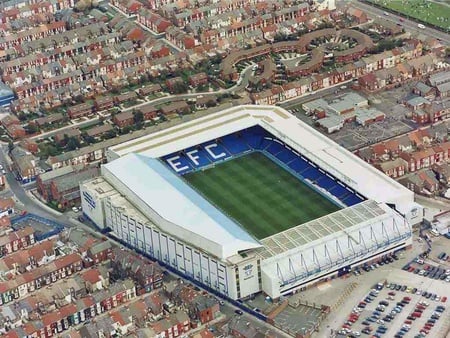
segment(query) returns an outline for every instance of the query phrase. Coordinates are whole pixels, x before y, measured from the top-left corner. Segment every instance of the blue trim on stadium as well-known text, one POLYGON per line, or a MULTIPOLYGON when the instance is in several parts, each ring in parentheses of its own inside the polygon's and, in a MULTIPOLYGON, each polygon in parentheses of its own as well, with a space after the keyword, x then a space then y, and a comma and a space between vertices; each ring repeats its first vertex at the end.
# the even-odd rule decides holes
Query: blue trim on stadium
POLYGON ((297 152, 260 126, 256 126, 226 135, 180 151, 165 156, 161 158, 165 165, 180 176, 201 170, 205 170, 221 163, 241 157, 253 152, 258 151, 292 174, 315 191, 319 193, 328 200, 340 207, 345 207, 357 204, 367 199, 362 196, 332 175, 327 172, 305 156, 297 152), (214 143, 215 147, 220 154, 225 154, 220 158, 214 159, 205 147, 207 147, 214 143), (167 160, 176 157, 179 162, 179 166, 185 168, 177 171, 168 164, 167 160), (187 154, 193 151, 196 153, 196 160, 192 160, 187 154))

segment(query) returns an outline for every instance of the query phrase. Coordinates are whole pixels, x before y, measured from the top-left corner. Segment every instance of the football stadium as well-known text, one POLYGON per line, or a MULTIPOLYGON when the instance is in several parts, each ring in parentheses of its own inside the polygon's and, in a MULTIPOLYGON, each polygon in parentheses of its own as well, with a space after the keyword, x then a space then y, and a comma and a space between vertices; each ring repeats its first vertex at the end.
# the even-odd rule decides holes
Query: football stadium
POLYGON ((411 242, 411 225, 421 221, 422 209, 414 200, 413 193, 279 107, 247 105, 232 108, 135 139, 108 149, 108 163, 102 166, 102 176, 80 184, 83 213, 100 228, 110 230, 112 235, 191 280, 232 299, 241 299, 262 291, 273 299, 350 271, 352 267, 366 264, 409 246, 411 242))

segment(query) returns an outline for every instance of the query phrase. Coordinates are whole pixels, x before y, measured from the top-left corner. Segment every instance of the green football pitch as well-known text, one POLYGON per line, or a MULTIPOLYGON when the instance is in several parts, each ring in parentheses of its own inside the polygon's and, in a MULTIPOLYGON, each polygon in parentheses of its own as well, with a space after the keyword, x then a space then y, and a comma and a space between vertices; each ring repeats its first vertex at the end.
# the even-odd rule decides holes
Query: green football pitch
POLYGON ((315 191, 286 170, 261 153, 256 152, 219 164, 211 168, 184 175, 186 180, 207 199, 227 215, 235 220, 257 239, 262 239, 292 227, 338 210, 337 206, 315 191))

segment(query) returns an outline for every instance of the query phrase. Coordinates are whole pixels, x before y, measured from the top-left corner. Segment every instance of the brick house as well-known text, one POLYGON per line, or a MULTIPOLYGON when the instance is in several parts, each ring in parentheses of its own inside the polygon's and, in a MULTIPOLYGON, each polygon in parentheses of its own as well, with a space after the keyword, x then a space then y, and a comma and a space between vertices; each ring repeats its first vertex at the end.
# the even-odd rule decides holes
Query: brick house
POLYGON ((77 105, 69 107, 67 110, 67 113, 70 119, 75 119, 86 116, 92 114, 93 107, 91 104, 87 103, 82 103, 77 105))
POLYGON ((188 104, 184 101, 175 101, 173 102, 168 104, 161 107, 160 108, 161 113, 166 116, 173 114, 186 114, 190 112, 190 108, 188 104))
POLYGON ((106 110, 113 107, 114 105, 114 100, 113 98, 108 96, 103 96, 105 97, 97 97, 94 102, 94 106, 96 110, 97 111, 106 110))
POLYGON ((114 272, 121 278, 129 277, 136 281, 137 285, 137 293, 140 294, 159 288, 162 286, 163 273, 158 263, 143 258, 129 252, 120 250, 120 248, 114 247, 111 254, 112 259, 111 264, 114 272))
POLYGON ((7 133, 11 138, 15 140, 25 137, 26 135, 27 134, 25 128, 20 125, 13 124, 5 127, 7 133))
POLYGON ((68 128, 70 129, 66 129, 61 132, 58 133, 53 136, 54 141, 60 144, 64 143, 67 138, 75 138, 78 140, 82 139, 81 138, 81 131, 77 128, 68 128))
POLYGON ((34 141, 30 139, 23 139, 19 144, 19 146, 23 148, 33 154, 37 154, 39 152, 39 148, 37 143, 34 141))
POLYGON ((367 22, 368 20, 367 14, 363 11, 359 9, 352 7, 351 7, 347 9, 346 14, 352 18, 357 24, 362 24, 367 22))
POLYGON ((163 319, 156 322, 149 324, 154 333, 153 336, 162 337, 177 337, 182 335, 190 330, 190 320, 188 315, 183 311, 178 311, 175 313, 171 313, 163 319))
POLYGON ((59 123, 63 121, 64 119, 64 115, 61 113, 56 113, 48 116, 38 118, 30 122, 31 123, 32 123, 39 127, 42 127, 46 125, 50 125, 55 123, 59 123))
POLYGON ((409 176, 404 178, 400 180, 400 183, 416 193, 425 194, 425 195, 434 194, 438 191, 439 187, 439 182, 436 178, 435 173, 431 170, 425 170, 409 176))
POLYGON ((110 241, 106 240, 104 241, 103 241, 93 245, 92 247, 88 249, 87 254, 88 257, 93 260, 94 264, 97 264, 107 260, 111 258, 112 254, 112 246, 110 241))
POLYGON ((170 298, 176 305, 184 306, 190 311, 188 311, 192 320, 199 320, 203 324, 210 322, 218 316, 220 312, 219 302, 214 298, 207 297, 197 290, 191 285, 182 283, 184 284, 178 284, 172 288, 169 286, 167 290, 170 298))
POLYGON ((132 111, 125 111, 127 112, 122 112, 114 115, 113 120, 112 118, 113 123, 119 127, 119 128, 123 128, 127 126, 131 126, 135 124, 134 115, 132 111))
POLYGON ((53 180, 50 185, 51 196, 53 201, 57 202, 60 207, 64 209, 71 206, 80 204, 80 193, 79 186, 80 182, 97 177, 99 174, 99 169, 95 167, 94 168, 90 168, 73 173, 58 177, 53 180))
POLYGON ((36 179, 37 191, 42 196, 44 200, 48 202, 53 199, 51 193, 50 187, 53 180, 57 179, 59 177, 64 177, 65 175, 69 175, 76 171, 81 169, 80 165, 79 167, 70 165, 64 167, 55 169, 51 171, 43 173, 38 175, 36 179))
POLYGON ((397 159, 380 163, 375 166, 380 170, 386 175, 390 177, 397 178, 403 176, 406 172, 406 165, 405 161, 401 158, 397 158, 397 159))
POLYGON ((6 117, 1 120, 1 124, 5 127, 7 127, 13 125, 20 125, 20 120, 14 115, 7 115, 6 117))
POLYGON ((104 123, 106 124, 99 125, 93 128, 88 129, 86 132, 86 133, 88 136, 96 138, 101 136, 113 130, 114 129, 112 125, 108 123, 104 123))
POLYGON ((147 105, 140 106, 137 111, 142 113, 143 115, 143 119, 146 121, 157 117, 158 115, 158 109, 154 106, 151 104, 145 104, 147 105))
POLYGON ((11 198, 0 198, 0 217, 2 217, 10 215, 14 213, 14 208, 15 204, 13 199, 11 198))
POLYGON ((428 148, 424 150, 418 151, 411 153, 402 153, 399 155, 405 162, 407 166, 407 170, 410 172, 414 172, 420 169, 431 167, 435 162, 435 153, 433 149, 428 148))
POLYGON ((152 84, 141 88, 138 91, 139 96, 142 97, 142 98, 162 91, 162 89, 161 85, 157 84, 152 84))
POLYGON ((126 102, 134 101, 137 99, 137 95, 136 92, 133 91, 125 93, 121 94, 120 94, 114 97, 113 100, 115 105, 119 105, 126 102))
POLYGON ((165 83, 167 87, 170 92, 173 92, 177 84, 184 84, 184 80, 180 77, 173 77, 175 78, 171 78, 167 79, 165 83))
POLYGON ((15 147, 10 153, 11 158, 13 162, 12 170, 15 172, 19 179, 23 183, 27 183, 34 180, 36 178, 37 172, 36 166, 37 160, 35 156, 19 147, 15 147))
POLYGON ((0 237, 0 255, 3 256, 22 249, 34 244, 35 243, 34 232, 36 231, 31 227, 29 226, 22 229, 7 234, 0 237))
POLYGON ((209 80, 207 74, 202 72, 203 73, 194 74, 190 76, 189 77, 188 79, 190 86, 195 87, 201 86, 207 84, 209 80))

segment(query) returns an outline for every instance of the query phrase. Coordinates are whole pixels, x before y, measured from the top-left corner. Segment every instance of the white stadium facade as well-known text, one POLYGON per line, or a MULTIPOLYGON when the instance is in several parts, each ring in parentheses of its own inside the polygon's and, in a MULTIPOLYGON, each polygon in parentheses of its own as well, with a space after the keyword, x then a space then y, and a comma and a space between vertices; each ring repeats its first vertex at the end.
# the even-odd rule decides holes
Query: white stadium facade
MULTIPOLYGON (((248 106, 235 107, 124 143, 108 149, 108 163, 102 166, 101 177, 80 184, 83 213, 101 229, 109 228, 113 236, 187 277, 231 299, 243 298, 262 291, 274 299, 337 275, 340 271, 369 262, 411 245, 411 225, 422 221, 422 209, 414 201, 413 193, 298 119, 282 108, 271 106, 248 106), (274 135, 293 151, 308 159, 314 167, 365 199, 361 202, 263 239, 257 241, 239 225, 216 208, 192 188, 176 173, 184 167, 177 157, 163 158, 168 155, 254 126, 258 126, 274 135)), ((211 143, 205 148, 211 156, 219 158, 215 143, 211 143)), ((189 153, 192 160, 198 163, 199 157, 193 150, 189 153)))

